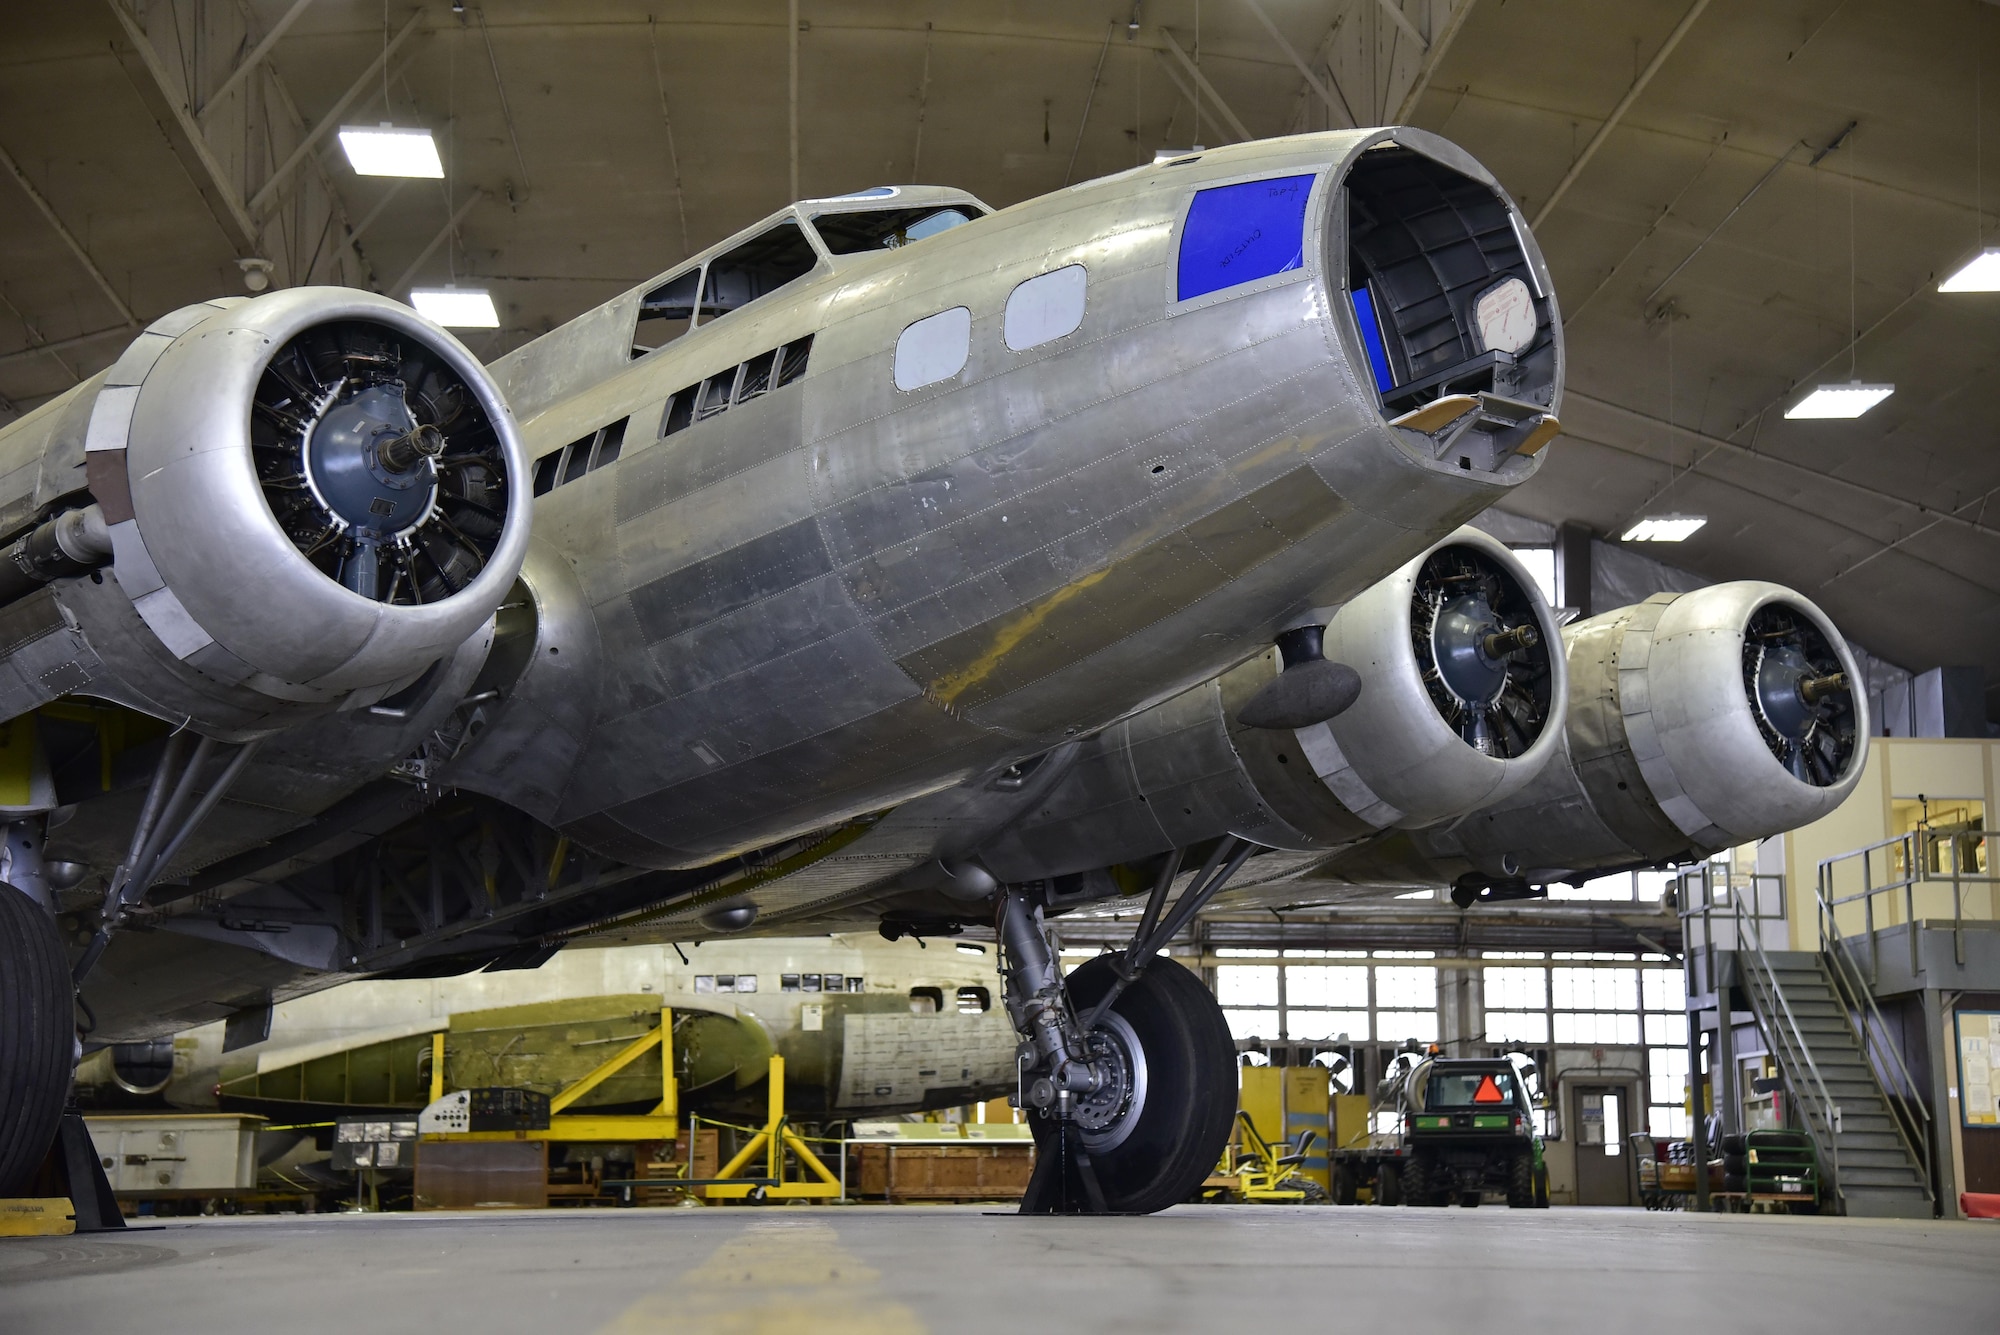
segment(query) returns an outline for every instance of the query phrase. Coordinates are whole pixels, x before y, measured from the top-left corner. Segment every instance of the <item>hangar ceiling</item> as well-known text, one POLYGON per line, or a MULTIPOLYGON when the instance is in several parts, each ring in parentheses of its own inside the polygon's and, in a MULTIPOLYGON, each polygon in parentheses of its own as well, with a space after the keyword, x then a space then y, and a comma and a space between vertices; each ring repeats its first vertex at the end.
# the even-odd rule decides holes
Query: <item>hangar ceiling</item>
POLYGON ((1544 521, 1578 520, 1613 538, 1641 513, 1702 513, 1708 527, 1664 557, 1709 578, 1765 577, 1801 588, 1876 654, 1910 668, 1976 662, 2000 683, 2000 294, 1940 295, 1937 281, 1997 235, 1979 150, 2000 126, 2000 16, 1991 0, 1626 0, 1143 0, 881 3, 845 0, 427 2, 350 0, 10 0, 0 18, 0 422, 107 366, 134 328, 186 302, 244 289, 239 259, 269 260, 276 283, 344 282, 404 295, 412 281, 491 287, 505 327, 467 340, 489 359, 740 228, 794 196, 920 179, 964 187, 998 206, 1150 159, 1155 149, 1399 119, 1448 135, 1492 167, 1536 222, 1565 310, 1571 363, 1564 438, 1510 508, 1544 521), (356 178, 324 128, 385 120, 433 128, 449 168, 444 182, 356 178), (1895 396, 1856 421, 1786 421, 1781 413, 1814 383, 1893 382, 1895 396))

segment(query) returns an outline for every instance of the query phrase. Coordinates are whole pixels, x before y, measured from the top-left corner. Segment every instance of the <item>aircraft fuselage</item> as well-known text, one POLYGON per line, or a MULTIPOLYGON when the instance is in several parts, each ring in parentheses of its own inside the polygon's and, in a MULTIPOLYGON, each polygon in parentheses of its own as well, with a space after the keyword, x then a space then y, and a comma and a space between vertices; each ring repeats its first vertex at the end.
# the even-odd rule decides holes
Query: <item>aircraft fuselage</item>
MULTIPOLYGON (((530 663, 486 734, 446 779, 514 802, 603 852, 651 867, 688 867, 882 808, 1091 731, 1214 675, 1268 645, 1275 632, 1337 606, 1524 480, 1536 461, 1517 454, 1439 458, 1416 433, 1389 426, 1346 293, 1349 224, 1342 175, 1372 144, 1403 143, 1490 187, 1485 171, 1433 136, 1398 131, 1337 133, 1237 146, 1035 199, 905 247, 845 258, 534 412, 555 363, 589 361, 587 341, 564 331, 496 366, 503 385, 522 385, 527 453, 538 458, 622 419, 622 456, 540 496, 525 575, 542 617, 530 663), (670 431, 678 396, 810 336, 804 378, 670 431), (1027 279, 1080 268, 1084 307, 1077 329, 1022 351, 1009 299, 1027 279), (1285 267, 1236 281, 1227 265, 1256 266, 1280 207, 1191 218, 1191 204, 1232 189, 1303 194, 1298 250, 1285 267), (903 346, 938 326, 945 351, 903 346), (531 776, 513 762, 528 747, 545 763, 531 776), (959 367, 931 383, 906 386, 954 360, 959 367), (1234 253, 1216 228, 1244 233, 1234 253)), ((623 352, 630 301, 576 322, 623 352)))

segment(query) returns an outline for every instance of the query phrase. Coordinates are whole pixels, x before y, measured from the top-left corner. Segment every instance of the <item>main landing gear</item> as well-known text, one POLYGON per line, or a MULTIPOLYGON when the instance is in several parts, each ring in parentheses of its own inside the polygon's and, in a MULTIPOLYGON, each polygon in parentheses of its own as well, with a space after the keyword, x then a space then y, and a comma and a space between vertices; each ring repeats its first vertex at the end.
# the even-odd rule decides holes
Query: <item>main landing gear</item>
POLYGON ((0 882, 0 1198, 24 1197, 55 1135, 63 1113, 76 1055, 76 1034, 69 963, 52 914, 24 891, 0 882))
MULTIPOLYGON (((72 1197, 89 1192, 108 1226, 121 1226, 94 1151, 84 1153, 88 1138, 80 1118, 65 1113, 74 1067, 80 1053, 76 1023, 79 985, 98 962, 116 931, 143 906, 148 889, 220 801, 260 746, 256 739, 238 746, 198 798, 194 796, 218 744, 204 737, 190 747, 187 732, 171 734, 156 766, 126 857, 108 880, 97 931, 72 967, 55 922, 56 901, 42 855, 46 818, 33 816, 0 824, 0 1198, 24 1197, 61 1129, 59 1152, 66 1174, 91 1176, 93 1182, 73 1185, 72 1197)), ((86 1231, 86 1214, 77 1215, 78 1231, 86 1231)))
POLYGON ((1225 838, 1162 922, 1165 899, 1181 861, 1177 852, 1163 870, 1127 951, 1098 956, 1064 978, 1039 893, 1011 886, 999 894, 998 933, 1006 957, 1006 1006, 1022 1041, 1019 1052, 1020 1098, 1037 1142, 1036 1167, 1021 1207, 1023 1214, 1149 1214, 1188 1199, 1217 1162, 1230 1133, 1236 1105, 1234 1045, 1219 1005, 1197 976, 1176 963, 1154 958, 1247 859, 1255 846, 1225 838))

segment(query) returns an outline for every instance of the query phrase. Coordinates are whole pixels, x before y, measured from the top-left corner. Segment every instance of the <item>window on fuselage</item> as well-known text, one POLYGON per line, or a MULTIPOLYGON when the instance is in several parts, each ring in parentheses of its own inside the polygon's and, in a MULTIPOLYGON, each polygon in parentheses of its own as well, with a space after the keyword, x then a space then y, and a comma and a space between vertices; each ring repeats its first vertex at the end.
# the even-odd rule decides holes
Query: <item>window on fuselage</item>
POLYGON ((805 231, 795 220, 787 219, 698 268, 676 276, 642 298, 632 341, 633 358, 651 353, 691 329, 740 308, 809 274, 820 260, 805 231))
POLYGON ((707 263, 697 324, 730 313, 810 273, 818 262, 818 255, 798 223, 788 219, 707 263))
POLYGON ((814 215, 813 224, 830 253, 841 256, 900 247, 964 224, 981 215, 978 210, 966 205, 930 206, 814 215))
POLYGON ((636 358, 658 349, 679 336, 691 327, 702 271, 698 268, 680 275, 647 294, 641 302, 632 342, 632 356, 636 358))

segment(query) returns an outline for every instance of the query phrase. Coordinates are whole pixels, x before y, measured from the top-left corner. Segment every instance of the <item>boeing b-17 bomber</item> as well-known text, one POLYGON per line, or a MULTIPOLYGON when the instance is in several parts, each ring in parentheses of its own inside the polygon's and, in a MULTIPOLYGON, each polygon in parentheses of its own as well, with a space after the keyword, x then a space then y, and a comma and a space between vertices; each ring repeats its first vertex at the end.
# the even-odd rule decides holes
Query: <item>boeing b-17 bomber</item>
POLYGON ((155 322, 104 372, 0 432, 0 717, 5 846, 0 909, 0 1196, 15 1194, 54 1136, 79 1044, 145 1040, 351 979, 531 967, 571 942, 869 930, 924 937, 990 923, 1002 946, 1022 1101, 1045 1151, 1030 1205, 1146 1213, 1185 1198, 1215 1162, 1234 1115, 1233 1045, 1215 1000, 1161 950, 1249 864, 1290 867, 1287 904, 1356 884, 1449 886, 1463 905, 1605 870, 1686 861, 1816 819, 1854 786, 1869 732, 1849 648, 1807 598, 1763 582, 1719 584, 1562 625, 1510 551, 1464 524, 1534 475, 1560 425, 1564 334, 1547 267, 1520 213, 1483 167, 1437 136, 1396 128, 1316 134, 1191 153, 995 211, 960 191, 902 186, 798 203, 487 366, 406 306, 365 292, 311 286, 185 307, 155 322), (1116 902, 1138 915, 1129 945, 1063 975, 1053 931, 1062 914, 1116 902))

